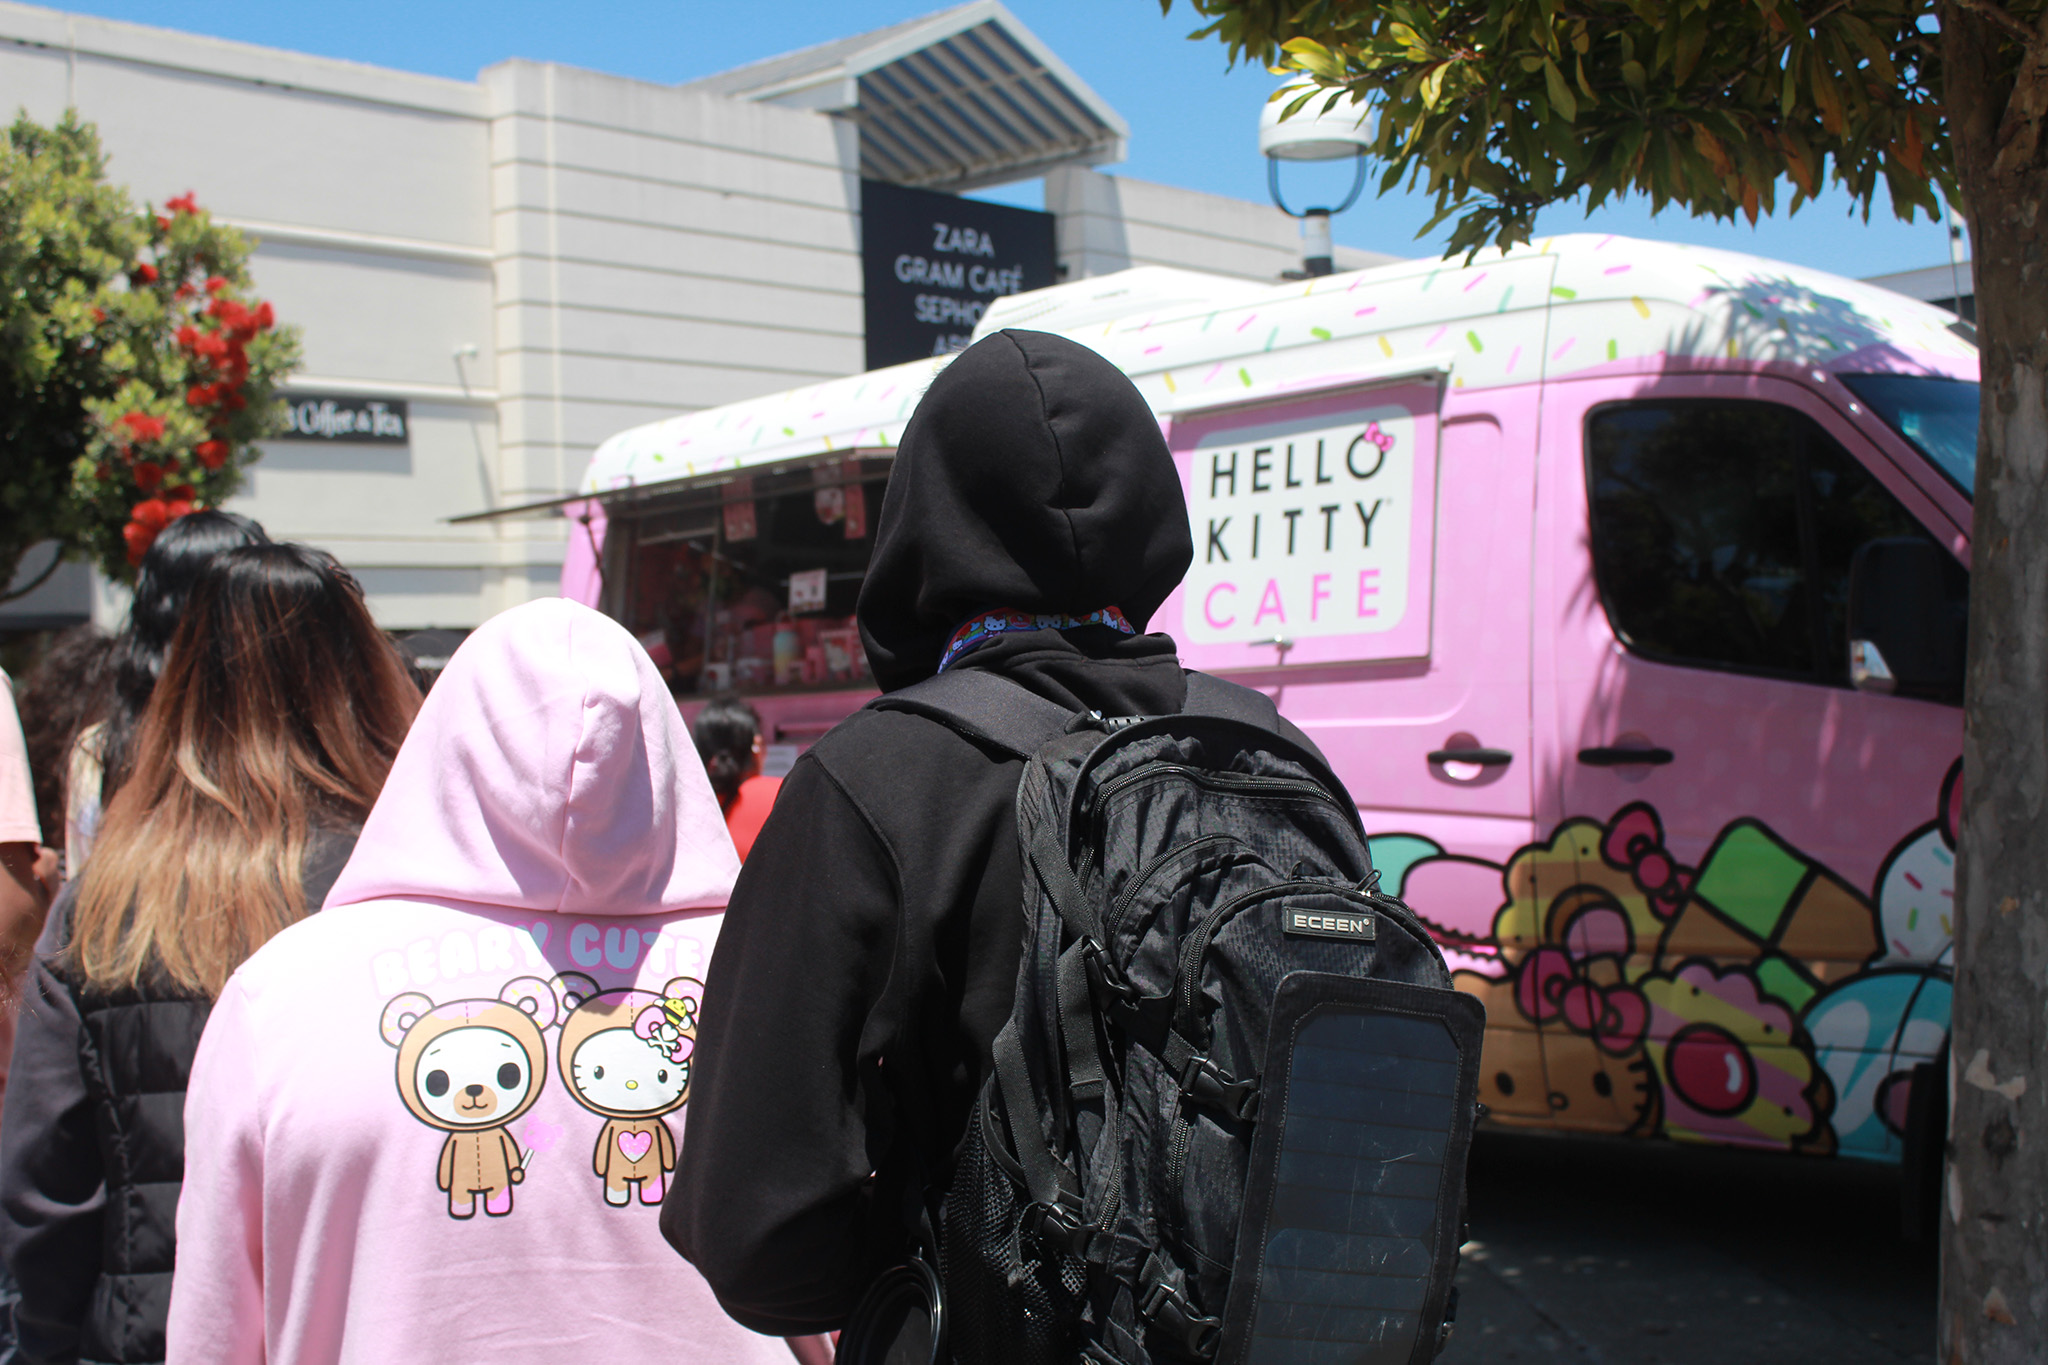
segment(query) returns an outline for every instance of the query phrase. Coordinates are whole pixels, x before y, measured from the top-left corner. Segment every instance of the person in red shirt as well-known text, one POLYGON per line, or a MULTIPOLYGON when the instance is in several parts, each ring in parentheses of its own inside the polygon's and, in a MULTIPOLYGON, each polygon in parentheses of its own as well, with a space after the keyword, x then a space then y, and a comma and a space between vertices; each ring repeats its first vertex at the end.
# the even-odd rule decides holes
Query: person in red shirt
POLYGON ((765 745, 758 713, 740 697, 728 695, 712 699, 700 710, 691 731, 740 858, 744 862, 775 801, 782 780, 761 774, 765 745))

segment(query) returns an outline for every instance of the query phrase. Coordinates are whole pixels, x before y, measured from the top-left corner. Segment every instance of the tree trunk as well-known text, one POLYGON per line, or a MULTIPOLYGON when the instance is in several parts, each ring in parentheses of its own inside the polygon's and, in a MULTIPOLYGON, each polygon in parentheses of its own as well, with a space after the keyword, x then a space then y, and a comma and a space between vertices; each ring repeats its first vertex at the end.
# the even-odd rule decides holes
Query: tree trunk
POLYGON ((1942 5, 1945 104, 1972 235, 1983 394, 1974 506, 1962 831, 1957 883, 1949 1173, 1945 1183, 1938 1362, 1944 1365, 2002 1365, 2048 1359, 2048 160, 2043 115, 2048 112, 2048 42, 2037 36, 2015 67, 2016 43, 1989 18, 1942 5))

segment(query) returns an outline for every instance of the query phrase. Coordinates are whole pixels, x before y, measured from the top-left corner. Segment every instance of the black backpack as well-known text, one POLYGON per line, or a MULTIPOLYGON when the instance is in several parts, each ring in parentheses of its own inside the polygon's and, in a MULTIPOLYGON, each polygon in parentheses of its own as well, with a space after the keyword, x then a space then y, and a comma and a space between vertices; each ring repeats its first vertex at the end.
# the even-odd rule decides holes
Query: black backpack
POLYGON ((1011 1017, 994 1042, 994 1073, 978 1099, 938 1221, 938 1267, 898 1272, 893 1293, 942 1293, 931 1356, 971 1365, 1142 1364, 1170 1360, 1326 1365, 1429 1361, 1447 1337, 1484 1011, 1452 986, 1440 951, 1407 907, 1379 891, 1356 808, 1317 753, 1287 736, 1270 698, 1193 672, 1184 712, 1158 718, 1075 714, 991 672, 961 669, 882 697, 873 706, 924 713, 973 740, 1027 759, 1016 802, 1023 867, 1024 951, 1011 1017))

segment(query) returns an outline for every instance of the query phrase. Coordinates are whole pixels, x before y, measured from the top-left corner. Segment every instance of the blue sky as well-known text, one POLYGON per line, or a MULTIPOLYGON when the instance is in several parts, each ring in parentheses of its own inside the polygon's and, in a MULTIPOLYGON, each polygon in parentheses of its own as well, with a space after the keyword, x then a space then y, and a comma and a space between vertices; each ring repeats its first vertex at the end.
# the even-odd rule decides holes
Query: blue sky
MULTIPOLYGON (((627 0, 581 6, 535 0, 351 0, 346 4, 282 0, 86 0, 67 9, 464 80, 506 57, 548 60, 659 82, 678 82, 932 11, 932 0, 780 0, 776 3, 627 0)), ((1132 128, 1130 158, 1111 172, 1263 202, 1266 170, 1254 143, 1258 113, 1275 80, 1260 68, 1228 70, 1221 44, 1186 40, 1196 23, 1184 4, 1162 19, 1155 0, 1008 0, 1011 9, 1126 119, 1132 128)), ((1943 228, 1924 219, 1906 226, 1879 203, 1867 227, 1840 194, 1811 203, 1796 216, 1762 220, 1757 228, 1687 218, 1674 210, 1652 219, 1644 202, 1610 207, 1589 219, 1575 208, 1554 209, 1539 218, 1538 232, 1600 231, 1727 247, 1858 277, 1948 262, 1943 228)), ((1373 198, 1369 195, 1335 222, 1337 241, 1357 247, 1416 256, 1441 251, 1446 231, 1418 242, 1431 203, 1421 194, 1373 198)), ((1331 167, 1292 167, 1287 182, 1289 197, 1314 202, 1317 176, 1334 177, 1331 167)), ((1032 206, 1034 183, 988 196, 1032 206)))

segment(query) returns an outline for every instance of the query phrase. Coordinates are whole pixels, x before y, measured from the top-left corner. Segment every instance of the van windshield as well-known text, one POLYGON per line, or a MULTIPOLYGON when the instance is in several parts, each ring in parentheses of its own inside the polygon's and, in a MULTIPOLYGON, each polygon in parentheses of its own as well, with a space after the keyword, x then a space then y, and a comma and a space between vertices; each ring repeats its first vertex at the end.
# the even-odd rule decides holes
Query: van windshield
POLYGON ((1974 382, 1941 377, 1888 374, 1840 374, 1841 381, 1902 437, 1936 465, 1966 495, 1972 494, 1977 451, 1979 416, 1979 385, 1974 382))

